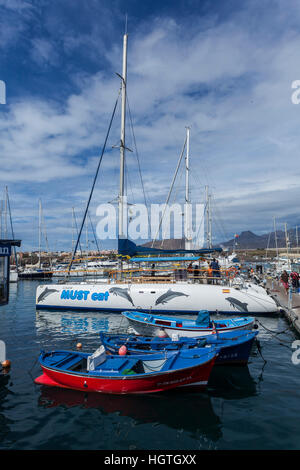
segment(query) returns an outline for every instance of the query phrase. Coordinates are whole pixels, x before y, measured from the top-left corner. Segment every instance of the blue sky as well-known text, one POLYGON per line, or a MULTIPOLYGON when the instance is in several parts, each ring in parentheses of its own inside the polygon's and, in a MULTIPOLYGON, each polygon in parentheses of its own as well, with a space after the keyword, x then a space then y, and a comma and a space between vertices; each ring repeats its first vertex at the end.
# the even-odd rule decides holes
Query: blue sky
MULTIPOLYGON (((76 211, 79 223, 89 193, 113 107, 119 88, 119 81, 115 72, 121 73, 123 33, 126 13, 128 17, 128 96, 134 124, 134 130, 148 202, 161 203, 165 201, 185 136, 185 126, 191 126, 191 193, 194 202, 203 202, 205 185, 209 185, 213 198, 213 233, 215 242, 223 241, 244 230, 251 230, 259 234, 271 231, 274 215, 280 229, 286 221, 290 228, 300 223, 298 204, 300 192, 299 135, 300 106, 292 103, 292 82, 300 78, 299 56, 300 46, 300 4, 296 1, 202 1, 196 0, 174 1, 52 0, 0 0, 0 79, 6 83, 6 105, 0 105, 0 193, 8 186, 16 235, 23 240, 23 250, 38 249, 38 199, 41 197, 49 244, 51 249, 70 249, 72 240, 72 206, 76 211)), ((90 211, 95 227, 97 223, 96 208, 100 203, 111 201, 117 196, 119 180, 119 153, 111 147, 119 142, 119 108, 94 194, 90 211)), ((144 202, 135 155, 128 153, 128 198, 133 203, 144 202)), ((134 147, 133 139, 128 128, 128 147, 134 147)), ((111 247, 112 243, 104 242, 102 247, 111 247)), ((184 185, 177 190, 183 195, 184 185)))

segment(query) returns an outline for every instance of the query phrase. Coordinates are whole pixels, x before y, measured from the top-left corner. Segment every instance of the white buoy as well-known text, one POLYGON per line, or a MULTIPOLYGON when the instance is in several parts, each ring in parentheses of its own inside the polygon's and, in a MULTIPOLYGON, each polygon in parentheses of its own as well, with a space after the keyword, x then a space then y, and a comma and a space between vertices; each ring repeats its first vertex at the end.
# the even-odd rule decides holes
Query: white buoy
POLYGON ((0 340, 0 363, 2 364, 6 359, 6 346, 4 341, 0 340))
POLYGON ((168 336, 165 331, 166 330, 160 329, 158 333, 158 337, 163 338, 168 337, 168 336))

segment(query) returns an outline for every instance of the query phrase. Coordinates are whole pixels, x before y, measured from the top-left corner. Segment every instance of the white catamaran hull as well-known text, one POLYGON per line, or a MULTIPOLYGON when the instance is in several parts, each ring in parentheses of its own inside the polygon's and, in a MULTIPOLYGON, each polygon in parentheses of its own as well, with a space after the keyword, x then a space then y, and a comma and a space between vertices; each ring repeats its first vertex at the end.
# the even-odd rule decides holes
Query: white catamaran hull
POLYGON ((141 284, 108 283, 52 284, 38 286, 36 294, 36 309, 92 310, 120 312, 126 310, 150 311, 158 313, 168 313, 172 312, 196 314, 201 310, 205 309, 212 313, 233 314, 270 314, 279 312, 274 299, 265 293, 257 292, 250 288, 244 290, 216 285, 194 284, 182 282, 174 284, 163 283, 141 284))

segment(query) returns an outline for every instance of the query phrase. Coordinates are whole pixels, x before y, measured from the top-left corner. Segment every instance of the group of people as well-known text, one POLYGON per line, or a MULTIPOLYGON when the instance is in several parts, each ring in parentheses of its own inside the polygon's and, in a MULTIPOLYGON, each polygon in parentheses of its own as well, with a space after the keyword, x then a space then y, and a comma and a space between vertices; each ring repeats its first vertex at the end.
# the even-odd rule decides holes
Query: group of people
MULTIPOLYGON (((210 264, 209 264, 207 276, 208 283, 211 284, 218 283, 218 279, 221 275, 220 271, 220 267, 218 261, 214 258, 210 264)), ((201 271, 200 270, 200 265, 196 265, 194 268, 192 263, 190 263, 187 269, 188 273, 191 275, 193 274, 195 280, 199 280, 200 278, 201 271)))
POLYGON ((300 276, 298 272, 291 272, 290 275, 288 274, 286 270, 284 270, 282 274, 280 279, 286 291, 287 294, 291 283, 291 287, 293 288, 293 290, 297 292, 299 288, 300 276))

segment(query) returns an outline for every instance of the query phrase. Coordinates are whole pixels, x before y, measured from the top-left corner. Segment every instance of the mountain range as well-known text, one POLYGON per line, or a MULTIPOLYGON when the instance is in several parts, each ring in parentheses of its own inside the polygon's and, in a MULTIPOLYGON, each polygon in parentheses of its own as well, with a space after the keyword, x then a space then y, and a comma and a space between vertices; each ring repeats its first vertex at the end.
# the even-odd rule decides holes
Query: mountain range
MULTIPOLYGON (((225 248, 246 249, 265 249, 267 248, 276 249, 275 233, 274 232, 258 235, 250 231, 242 231, 239 236, 215 245, 216 246, 225 248)), ((174 249, 180 249, 184 248, 184 239, 165 239, 163 245, 161 240, 154 241, 153 248, 174 249)), ((284 231, 278 230, 276 232, 277 248, 286 248, 286 237, 284 231)), ((292 248, 297 246, 296 229, 291 229, 287 231, 289 242, 289 246, 292 248)), ((151 247, 153 242, 146 242, 143 246, 151 247)), ((299 233, 299 239, 300 237, 300 231, 299 233)))
MULTIPOLYGON (((257 249, 276 248, 276 240, 277 238, 277 248, 284 248, 287 246, 285 232, 280 230, 276 231, 276 239, 275 238, 275 233, 273 232, 268 233, 261 235, 257 235, 251 231, 244 231, 237 237, 219 244, 218 246, 221 246, 225 248, 231 248, 234 246, 238 249, 257 249)), ((297 246, 296 229, 291 229, 287 231, 289 243, 290 248, 297 246)))

